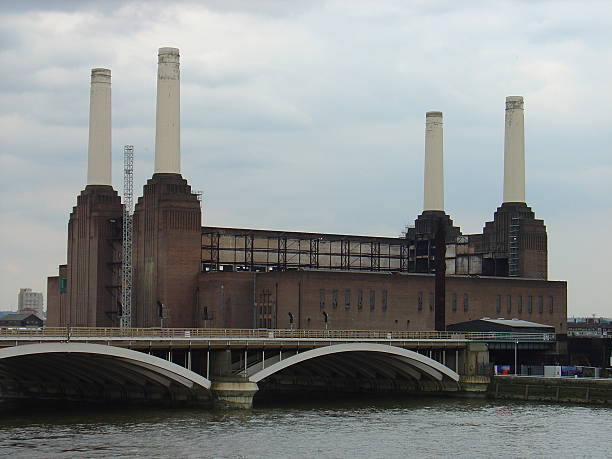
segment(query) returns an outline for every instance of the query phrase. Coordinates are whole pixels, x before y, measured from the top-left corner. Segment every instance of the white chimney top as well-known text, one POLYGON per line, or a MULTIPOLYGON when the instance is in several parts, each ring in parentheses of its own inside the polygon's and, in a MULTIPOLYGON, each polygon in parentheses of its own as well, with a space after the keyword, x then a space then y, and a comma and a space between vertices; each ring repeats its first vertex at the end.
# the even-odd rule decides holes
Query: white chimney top
POLYGON ((159 49, 158 58, 157 96, 156 119, 155 162, 155 173, 173 173, 180 174, 180 83, 179 50, 175 48, 164 47, 159 49))
POLYGON ((505 123, 504 164, 504 181, 503 202, 525 202, 525 155, 524 132, 524 104, 522 96, 506 96, 505 123))
POLYGON ((444 185, 443 162, 443 112, 435 111, 426 112, 425 154, 424 181, 424 200, 423 211, 444 211, 444 185))
POLYGON ((112 185, 111 176, 111 70, 102 68, 93 68, 91 72, 90 106, 89 125, 88 164, 87 175, 87 185, 112 185))

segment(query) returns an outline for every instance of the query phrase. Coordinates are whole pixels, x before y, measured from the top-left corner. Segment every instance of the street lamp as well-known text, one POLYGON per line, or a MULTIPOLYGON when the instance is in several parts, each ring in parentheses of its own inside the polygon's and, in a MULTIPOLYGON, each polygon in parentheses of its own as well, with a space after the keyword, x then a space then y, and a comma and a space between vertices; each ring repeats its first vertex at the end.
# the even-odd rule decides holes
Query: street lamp
POLYGON ((514 365, 515 373, 514 371, 515 377, 518 373, 518 371, 517 364, 518 366, 517 360, 517 356, 518 340, 515 341, 514 358, 514 365))

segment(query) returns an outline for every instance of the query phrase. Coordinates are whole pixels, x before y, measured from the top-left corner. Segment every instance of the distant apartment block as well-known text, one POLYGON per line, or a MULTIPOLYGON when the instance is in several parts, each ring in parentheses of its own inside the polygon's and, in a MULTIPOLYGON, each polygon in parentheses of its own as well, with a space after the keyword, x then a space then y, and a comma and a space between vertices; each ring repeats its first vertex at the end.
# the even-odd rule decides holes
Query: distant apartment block
POLYGON ((31 311, 37 314, 42 317, 43 313, 43 294, 40 292, 34 292, 29 288, 21 288, 18 295, 18 312, 27 311, 31 311))

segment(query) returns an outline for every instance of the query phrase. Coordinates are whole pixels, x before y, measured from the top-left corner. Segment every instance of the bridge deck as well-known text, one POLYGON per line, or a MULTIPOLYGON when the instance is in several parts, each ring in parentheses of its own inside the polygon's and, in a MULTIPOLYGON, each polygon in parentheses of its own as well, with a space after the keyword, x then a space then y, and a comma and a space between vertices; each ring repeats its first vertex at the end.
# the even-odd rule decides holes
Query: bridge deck
POLYGON ((160 328, 100 328, 78 327, 45 327, 43 328, 0 328, 0 346, 10 346, 32 342, 84 342, 101 343, 138 348, 154 346, 226 348, 247 347, 259 348, 266 347, 316 347, 339 343, 360 342, 382 343, 407 348, 463 348, 470 342, 476 341, 513 342, 553 342, 556 335, 547 333, 529 333, 525 334, 505 333, 476 333, 421 331, 326 330, 246 329, 160 328))

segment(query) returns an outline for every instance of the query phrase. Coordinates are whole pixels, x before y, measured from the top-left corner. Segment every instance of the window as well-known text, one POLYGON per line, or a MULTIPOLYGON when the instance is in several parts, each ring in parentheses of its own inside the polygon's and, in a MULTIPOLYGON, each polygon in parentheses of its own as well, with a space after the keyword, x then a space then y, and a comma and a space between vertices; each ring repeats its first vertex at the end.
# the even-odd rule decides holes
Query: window
POLYGON ((335 289, 333 289, 332 292, 332 305, 333 309, 336 309, 338 304, 338 291, 335 289))
POLYGON ((375 292, 374 290, 370 290, 370 310, 374 310, 375 308, 375 292))
POLYGON ((554 313, 554 299, 551 295, 549 298, 549 313, 552 314, 554 313))
POLYGON ((524 297, 521 296, 517 297, 517 308, 518 314, 522 314, 523 306, 523 298, 524 297))
POLYGON ((423 309, 423 292, 419 292, 417 296, 417 309, 418 311, 422 311, 423 309))
POLYGON ((324 289, 320 289, 320 309, 324 309, 325 307, 325 291, 324 289))
POLYGON ((528 296, 527 309, 528 313, 531 314, 533 309, 533 298, 532 296, 528 296))
POLYGON ((429 305, 429 309, 430 311, 434 311, 434 305, 435 297, 433 293, 429 293, 429 297, 428 299, 429 305))
POLYGON ((469 306, 469 297, 467 293, 466 292, 463 296, 463 310, 464 312, 468 312, 469 306))
POLYGON ((59 288, 59 292, 62 293, 66 293, 67 291, 67 278, 63 277, 60 277, 59 288))
POLYGON ((360 311, 363 307, 363 290, 358 290, 357 299, 357 306, 360 311))
POLYGON ((512 313, 512 297, 511 295, 507 295, 507 313, 510 314, 512 313))
POLYGON ((538 296, 537 299, 537 303, 538 313, 543 313, 543 298, 542 296, 538 296))
POLYGON ((345 309, 346 308, 350 308, 351 298, 351 293, 350 289, 345 289, 344 296, 345 309))
POLYGON ((501 311, 501 295, 497 295, 496 298, 496 313, 500 313, 501 311))
POLYGON ((382 293, 382 310, 385 311, 387 310, 387 294, 388 294, 387 290, 383 290, 382 293))
POLYGON ((451 296, 451 310, 452 312, 456 312, 457 310, 457 296, 454 292, 451 296))

